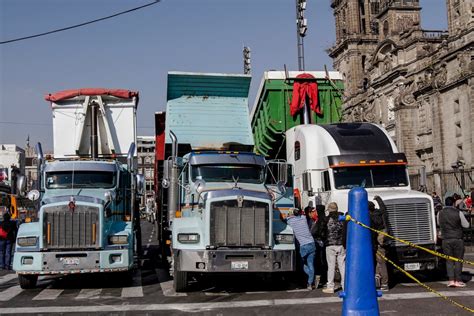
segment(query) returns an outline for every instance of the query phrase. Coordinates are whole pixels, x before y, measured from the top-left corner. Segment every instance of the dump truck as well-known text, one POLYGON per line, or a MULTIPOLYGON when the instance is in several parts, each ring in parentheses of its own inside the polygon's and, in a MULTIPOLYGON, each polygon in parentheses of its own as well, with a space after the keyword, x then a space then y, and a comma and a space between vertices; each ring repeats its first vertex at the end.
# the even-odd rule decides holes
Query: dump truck
POLYGON ((80 273, 124 272, 124 276, 129 277, 140 248, 140 223, 138 207, 138 196, 143 193, 143 176, 137 173, 136 152, 136 113, 138 102, 138 92, 118 89, 91 89, 70 90, 49 94, 44 98, 50 103, 53 116, 53 136, 54 148, 52 156, 45 157, 40 143, 36 147, 38 162, 38 189, 28 192, 28 197, 38 203, 39 211, 36 221, 20 225, 17 236, 13 267, 17 274, 21 288, 34 288, 39 275, 64 275, 80 273))
MULTIPOLYGON (((277 157, 285 159, 294 169, 295 203, 300 206, 337 203, 341 211, 348 212, 348 191, 354 187, 364 187, 368 192, 370 200, 379 195, 387 206, 389 233, 401 239, 436 250, 436 231, 434 207, 432 199, 429 195, 411 189, 407 168, 408 163, 405 154, 399 152, 394 142, 383 127, 369 123, 340 123, 340 110, 340 97, 321 97, 320 91, 319 106, 323 109, 322 115, 312 114, 318 119, 306 124, 300 119, 303 112, 291 117, 288 103, 291 98, 292 83, 299 80, 296 76, 302 73, 290 73, 290 79, 281 72, 269 72, 264 75, 252 114, 252 128, 256 141, 260 145, 257 150, 271 158, 277 157)), ((432 255, 407 246, 400 242, 391 240, 389 255, 407 270, 433 270, 438 267, 438 259, 432 255)), ((326 73, 311 72, 320 87, 324 86, 322 81, 330 79, 326 73)), ((326 82, 329 91, 323 92, 331 95, 339 93, 340 89, 330 82, 326 82)), ((336 74, 332 74, 334 79, 341 78, 336 74)))
POLYGON ((264 157, 253 152, 254 144, 250 126, 248 106, 248 93, 251 77, 247 75, 200 73, 170 72, 168 76, 167 103, 166 112, 156 113, 157 147, 158 211, 158 229, 164 257, 169 257, 175 291, 185 291, 192 274, 259 272, 271 273, 293 271, 295 259, 294 235, 290 227, 279 220, 281 213, 287 213, 293 204, 290 170, 284 161, 267 162, 264 157))

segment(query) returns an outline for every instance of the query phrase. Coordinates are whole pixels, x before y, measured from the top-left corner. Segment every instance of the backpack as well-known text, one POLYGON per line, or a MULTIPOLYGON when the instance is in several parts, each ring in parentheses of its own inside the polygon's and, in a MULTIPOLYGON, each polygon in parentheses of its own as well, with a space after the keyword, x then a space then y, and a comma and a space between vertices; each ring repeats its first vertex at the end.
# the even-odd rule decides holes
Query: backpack
POLYGON ((0 225, 0 239, 4 239, 3 240, 7 239, 8 233, 9 233, 8 230, 3 227, 5 225, 0 225))

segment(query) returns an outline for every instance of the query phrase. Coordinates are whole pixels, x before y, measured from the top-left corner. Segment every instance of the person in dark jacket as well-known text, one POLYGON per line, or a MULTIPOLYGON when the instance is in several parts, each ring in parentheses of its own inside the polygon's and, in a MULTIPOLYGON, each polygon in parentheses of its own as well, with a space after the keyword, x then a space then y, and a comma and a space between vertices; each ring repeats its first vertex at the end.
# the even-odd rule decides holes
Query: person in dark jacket
POLYGON ((314 214, 313 219, 314 219, 313 223, 311 227, 311 233, 315 241, 316 248, 315 265, 315 271, 320 274, 317 277, 317 283, 319 287, 327 283, 327 268, 326 249, 325 244, 327 237, 327 221, 325 213, 325 205, 316 205, 316 207, 311 214, 314 214))
POLYGON ((338 205, 334 202, 329 203, 327 208, 329 213, 326 224, 327 229, 326 248, 326 255, 328 267, 328 279, 327 286, 322 291, 325 293, 335 293, 335 288, 334 279, 335 275, 336 261, 338 266, 341 277, 341 286, 344 290, 345 270, 345 264, 346 252, 345 248, 346 232, 346 222, 339 221, 339 215, 343 215, 343 213, 338 212, 338 205))
MULTIPOLYGON (((389 287, 388 283, 389 281, 387 268, 385 260, 381 257, 376 254, 379 252, 385 257, 387 252, 385 246, 386 238, 383 234, 372 232, 372 243, 376 264, 375 274, 376 281, 376 285, 383 291, 388 291, 389 287)), ((388 216, 385 205, 383 201, 378 195, 373 198, 378 205, 378 207, 376 207, 375 203, 371 201, 368 202, 370 221, 371 227, 379 231, 384 231, 382 232, 388 233, 388 216)))
MULTIPOLYGON (((440 226, 442 241, 442 245, 443 251, 446 255, 458 258, 463 260, 464 253, 463 228, 468 228, 469 224, 462 211, 454 207, 455 201, 453 197, 447 197, 445 201, 445 206, 438 214, 438 222, 440 226)), ((466 285, 461 281, 462 266, 462 262, 454 262, 451 260, 446 260, 446 267, 449 281, 448 283, 448 287, 465 287, 466 285)))
POLYGON ((11 268, 12 251, 12 247, 15 241, 17 230, 16 222, 12 221, 9 213, 8 212, 3 215, 3 221, 0 225, 0 228, 7 233, 6 238, 0 238, 0 268, 6 270, 10 270, 11 268))

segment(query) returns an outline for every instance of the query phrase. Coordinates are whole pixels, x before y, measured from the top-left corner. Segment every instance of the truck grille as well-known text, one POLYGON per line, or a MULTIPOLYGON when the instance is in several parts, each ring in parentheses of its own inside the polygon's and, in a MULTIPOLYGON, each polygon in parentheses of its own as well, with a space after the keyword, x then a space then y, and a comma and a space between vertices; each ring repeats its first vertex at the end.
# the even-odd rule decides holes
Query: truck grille
MULTIPOLYGON (((390 200, 385 202, 388 214, 390 233, 396 237, 416 244, 422 244, 433 243, 434 239, 434 234, 432 226, 432 214, 429 200, 420 198, 422 199, 404 199, 390 200)), ((400 242, 395 241, 395 246, 406 245, 400 242)))
POLYGON ((53 206, 44 208, 44 219, 43 223, 44 239, 43 244, 45 249, 73 249, 96 248, 99 244, 99 208, 95 207, 80 205, 76 205, 74 212, 70 211, 67 205, 53 206))
POLYGON ((260 202, 250 201, 243 201, 242 207, 238 207, 237 200, 228 200, 211 203, 210 222, 210 243, 212 246, 237 247, 262 247, 269 244, 269 215, 268 204, 260 202))

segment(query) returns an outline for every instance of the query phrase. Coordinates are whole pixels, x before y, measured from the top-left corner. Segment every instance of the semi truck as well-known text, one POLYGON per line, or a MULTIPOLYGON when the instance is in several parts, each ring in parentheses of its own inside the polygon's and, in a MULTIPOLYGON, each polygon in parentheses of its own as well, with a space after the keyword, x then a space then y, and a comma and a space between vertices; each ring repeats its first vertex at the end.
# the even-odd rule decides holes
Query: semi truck
POLYGON ((91 88, 63 91, 47 95, 45 99, 50 102, 53 116, 53 138, 54 146, 53 155, 45 157, 40 143, 36 147, 38 166, 38 189, 28 192, 28 197, 37 202, 39 211, 36 221, 20 225, 17 236, 13 267, 17 274, 21 288, 35 288, 39 275, 65 275, 79 273, 114 272, 123 272, 128 277, 135 266, 134 261, 140 249, 140 225, 138 211, 138 196, 143 193, 143 176, 137 173, 136 154, 136 113, 138 102, 138 92, 118 89, 105 89, 91 88))
POLYGON ((174 287, 177 292, 186 290, 191 274, 262 272, 268 273, 294 271, 295 256, 294 236, 290 227, 279 220, 281 212, 286 214, 293 203, 291 181, 287 181, 289 169, 284 161, 267 162, 264 157, 252 152, 254 143, 250 127, 248 107, 248 93, 251 77, 247 75, 200 73, 170 72, 168 76, 167 105, 165 113, 157 113, 157 146, 158 198, 158 224, 163 256, 169 258, 174 287))
MULTIPOLYGON (((336 201, 341 211, 348 211, 348 191, 354 187, 364 187, 368 192, 370 200, 379 195, 386 205, 389 223, 388 232, 395 237, 436 250, 436 229, 434 208, 432 198, 424 193, 411 190, 407 167, 408 163, 404 154, 399 152, 394 142, 383 127, 369 123, 340 123, 337 117, 324 119, 324 115, 320 118, 321 124, 301 124, 299 112, 294 118, 289 115, 289 106, 285 99, 277 97, 283 89, 291 90, 291 81, 280 73, 268 72, 262 81, 261 87, 280 82, 280 88, 269 92, 260 88, 252 117, 252 128, 256 139, 264 140, 256 152, 264 152, 284 158, 294 167, 295 202, 302 206, 324 204, 336 201), (279 139, 282 143, 270 150, 266 146, 270 133, 274 139, 279 139), (291 122, 282 128, 275 134, 276 122, 291 122), (273 150, 283 145, 283 150, 273 150)), ((438 267, 438 259, 434 256, 392 240, 389 253, 392 259, 403 265, 406 270, 433 270, 438 267)), ((340 106, 337 102, 326 104, 327 99, 320 98, 321 106, 327 108, 340 106)), ((313 74, 320 80, 328 80, 327 75, 318 78, 318 73, 313 74)), ((297 72, 291 75, 296 81, 297 72)))

